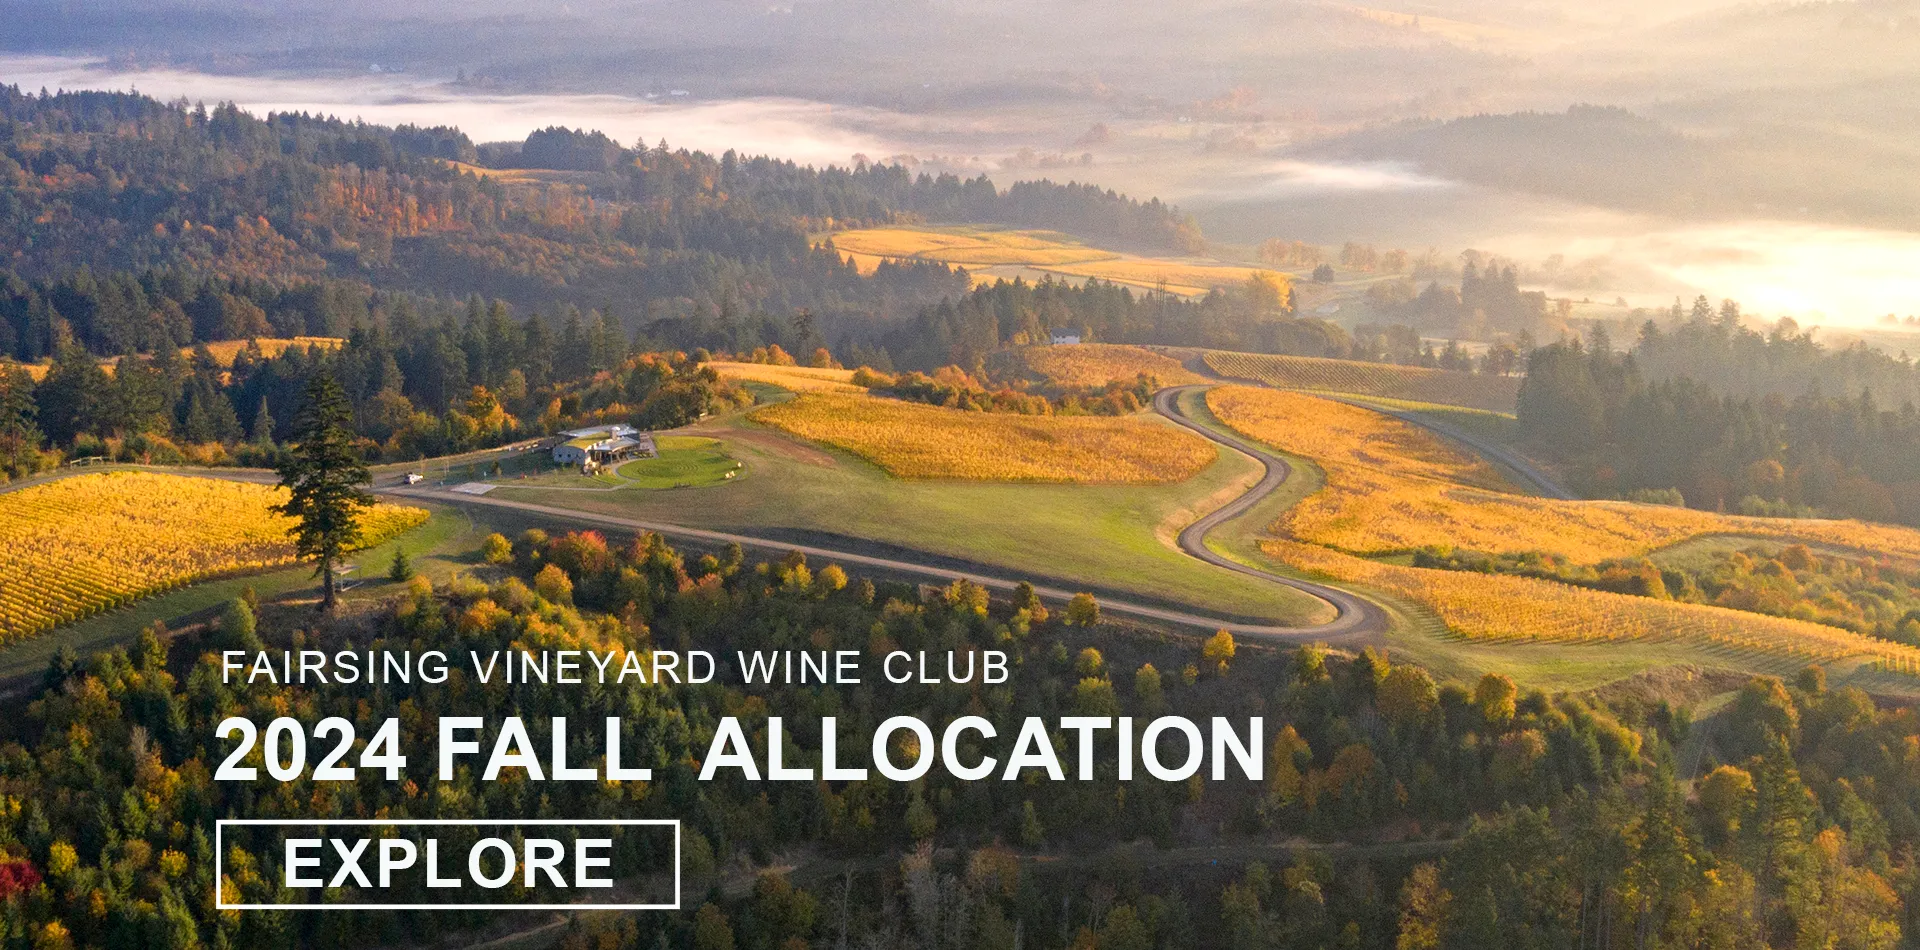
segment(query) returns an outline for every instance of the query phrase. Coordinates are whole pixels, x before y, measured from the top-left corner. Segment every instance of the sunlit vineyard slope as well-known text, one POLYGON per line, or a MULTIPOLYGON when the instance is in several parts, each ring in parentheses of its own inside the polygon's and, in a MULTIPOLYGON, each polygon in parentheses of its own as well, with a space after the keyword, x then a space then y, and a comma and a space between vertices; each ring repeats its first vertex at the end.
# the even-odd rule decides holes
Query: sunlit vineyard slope
POLYGON ((723 379, 765 383, 797 392, 823 391, 853 393, 862 393, 864 389, 851 383, 852 371, 839 369, 775 365, 740 362, 712 361, 702 365, 714 369, 723 379))
POLYGON ((1381 555, 1427 548, 1455 548, 1497 554, 1552 553, 1579 564, 1632 556, 1705 534, 1736 534, 1832 545, 1907 559, 1920 558, 1920 530, 1851 521, 1736 517, 1676 507, 1600 501, 1561 501, 1514 494, 1491 468, 1421 428, 1372 411, 1306 395, 1261 388, 1229 386, 1210 390, 1207 406, 1226 424, 1273 447, 1312 459, 1326 474, 1326 487, 1293 507, 1274 528, 1279 534, 1357 554, 1381 555))
POLYGON ((1116 381, 1130 383, 1143 374, 1150 375, 1164 386, 1203 382, 1204 378, 1186 369, 1178 360, 1137 346, 1089 343, 1063 346, 1035 345, 1014 350, 1014 357, 1032 373, 1055 385, 1098 387, 1116 381))
POLYGON ((1431 610, 1457 635, 1477 639, 1567 643, 1683 640, 1737 653, 1794 656, 1808 662, 1825 662, 1852 657, 1872 658, 1895 670, 1912 670, 1920 659, 1920 650, 1816 623, 1747 613, 1724 608, 1606 592, 1532 578, 1406 567, 1373 561, 1298 542, 1267 541, 1262 549, 1295 568, 1384 591, 1431 610))
POLYGON ((900 477, 1043 482, 1117 483, 1157 483, 1181 481, 1197 473, 1217 456, 1211 442, 1144 417, 1045 416, 976 412, 870 397, 819 392, 757 411, 752 418, 798 436, 847 450, 900 477))
MULTIPOLYGON (((294 559, 287 520, 269 509, 284 498, 283 490, 259 484, 148 473, 119 472, 79 476, 0 495, 0 645, 168 588, 215 576, 288 563, 294 559)), ((374 544, 423 522, 428 513, 416 508, 380 504, 362 515, 362 544, 374 544)))

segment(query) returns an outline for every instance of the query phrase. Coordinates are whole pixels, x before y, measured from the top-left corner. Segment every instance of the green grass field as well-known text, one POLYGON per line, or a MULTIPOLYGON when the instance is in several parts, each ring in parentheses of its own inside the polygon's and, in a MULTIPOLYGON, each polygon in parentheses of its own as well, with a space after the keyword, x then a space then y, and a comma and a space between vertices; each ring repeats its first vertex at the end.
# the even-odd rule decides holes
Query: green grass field
POLYGON ((743 466, 727 453, 722 443, 716 439, 692 436, 664 436, 657 439, 658 457, 633 461, 618 466, 617 477, 636 488, 655 489, 688 488, 722 484, 743 470, 743 466))

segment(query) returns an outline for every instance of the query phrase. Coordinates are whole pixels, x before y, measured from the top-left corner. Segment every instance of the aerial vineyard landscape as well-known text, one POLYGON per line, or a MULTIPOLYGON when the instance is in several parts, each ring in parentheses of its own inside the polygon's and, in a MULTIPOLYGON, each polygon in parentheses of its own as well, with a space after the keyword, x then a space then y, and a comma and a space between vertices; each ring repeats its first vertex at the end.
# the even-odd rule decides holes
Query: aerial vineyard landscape
MULTIPOLYGON (((0 641, 14 641, 159 591, 213 577, 290 563, 295 557, 287 536, 289 520, 269 510, 285 496, 268 486, 238 481, 131 472, 79 476, 0 494, 0 641)), ((360 517, 360 545, 376 544, 425 520, 427 512, 410 506, 380 505, 360 517)))
POLYGON ((1318 0, 657 3, 0 0, 0 950, 1920 950, 1920 136, 1914 136, 1916 0, 1612 0, 1364 6, 1318 0))

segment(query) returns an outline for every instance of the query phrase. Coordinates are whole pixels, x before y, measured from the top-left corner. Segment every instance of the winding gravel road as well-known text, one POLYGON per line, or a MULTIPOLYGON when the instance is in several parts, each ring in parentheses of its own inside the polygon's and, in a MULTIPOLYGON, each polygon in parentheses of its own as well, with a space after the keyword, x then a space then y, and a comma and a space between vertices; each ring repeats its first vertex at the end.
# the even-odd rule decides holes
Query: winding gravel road
POLYGON ((1389 621, 1379 605, 1341 589, 1268 572, 1230 559, 1205 546, 1205 536, 1218 526, 1242 515, 1280 487, 1292 473, 1291 465, 1284 459, 1247 440, 1209 428, 1184 415, 1177 402, 1182 394, 1211 388, 1205 384, 1166 388, 1154 393, 1154 410, 1172 421, 1216 443, 1255 459, 1265 467, 1262 479, 1250 491, 1191 524, 1178 535, 1177 543, 1184 552, 1203 561, 1235 572, 1288 586, 1330 603, 1339 612, 1335 619, 1325 624, 1298 630, 1289 635, 1296 639, 1306 635, 1330 643, 1371 637, 1386 632, 1389 621))

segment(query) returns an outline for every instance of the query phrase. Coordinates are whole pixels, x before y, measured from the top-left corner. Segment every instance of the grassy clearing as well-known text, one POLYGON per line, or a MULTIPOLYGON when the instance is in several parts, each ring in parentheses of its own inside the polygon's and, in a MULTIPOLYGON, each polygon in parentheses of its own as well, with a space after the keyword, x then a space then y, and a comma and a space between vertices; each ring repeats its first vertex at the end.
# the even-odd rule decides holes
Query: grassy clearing
POLYGON ((1511 445, 1518 440, 1517 420, 1512 413, 1381 397, 1353 397, 1353 401, 1369 406, 1410 413, 1457 428, 1472 436, 1497 444, 1511 445))
POLYGON ((617 478, 634 487, 649 489, 688 488, 722 484, 742 471, 742 465, 726 452, 721 442, 711 438, 688 436, 663 436, 656 440, 659 453, 657 458, 636 460, 617 467, 617 478))
POLYGON ((864 273, 870 273, 883 261, 894 259, 927 260, 967 267, 978 283, 1050 275, 1078 280, 1094 278, 1144 289, 1161 289, 1188 296, 1202 295, 1214 288, 1243 284, 1253 273, 1266 271, 1285 283, 1291 278, 1278 271, 1226 264, 1209 259, 1144 257, 1093 247, 1061 232, 975 226, 878 227, 831 234, 835 246, 864 273))
POLYGON ((849 451, 902 478, 1003 481, 1103 483, 1164 483, 1184 481, 1211 462, 1216 454, 1212 444, 1185 431, 1169 431, 1142 417, 1044 416, 974 412, 889 399, 828 393, 809 393, 796 400, 756 411, 753 419, 798 436, 849 451))
MULTIPOLYGON (((1737 552, 1746 552, 1757 548, 1771 555, 1777 555, 1792 544, 1801 543, 1788 539, 1771 539, 1747 535, 1709 535, 1688 540, 1651 553, 1648 559, 1661 568, 1695 571, 1708 570, 1720 564, 1728 556, 1737 552)), ((1805 545, 1812 554, 1822 557, 1860 558, 1864 555, 1873 556, 1873 552, 1864 552, 1857 548, 1814 543, 1805 545)))

